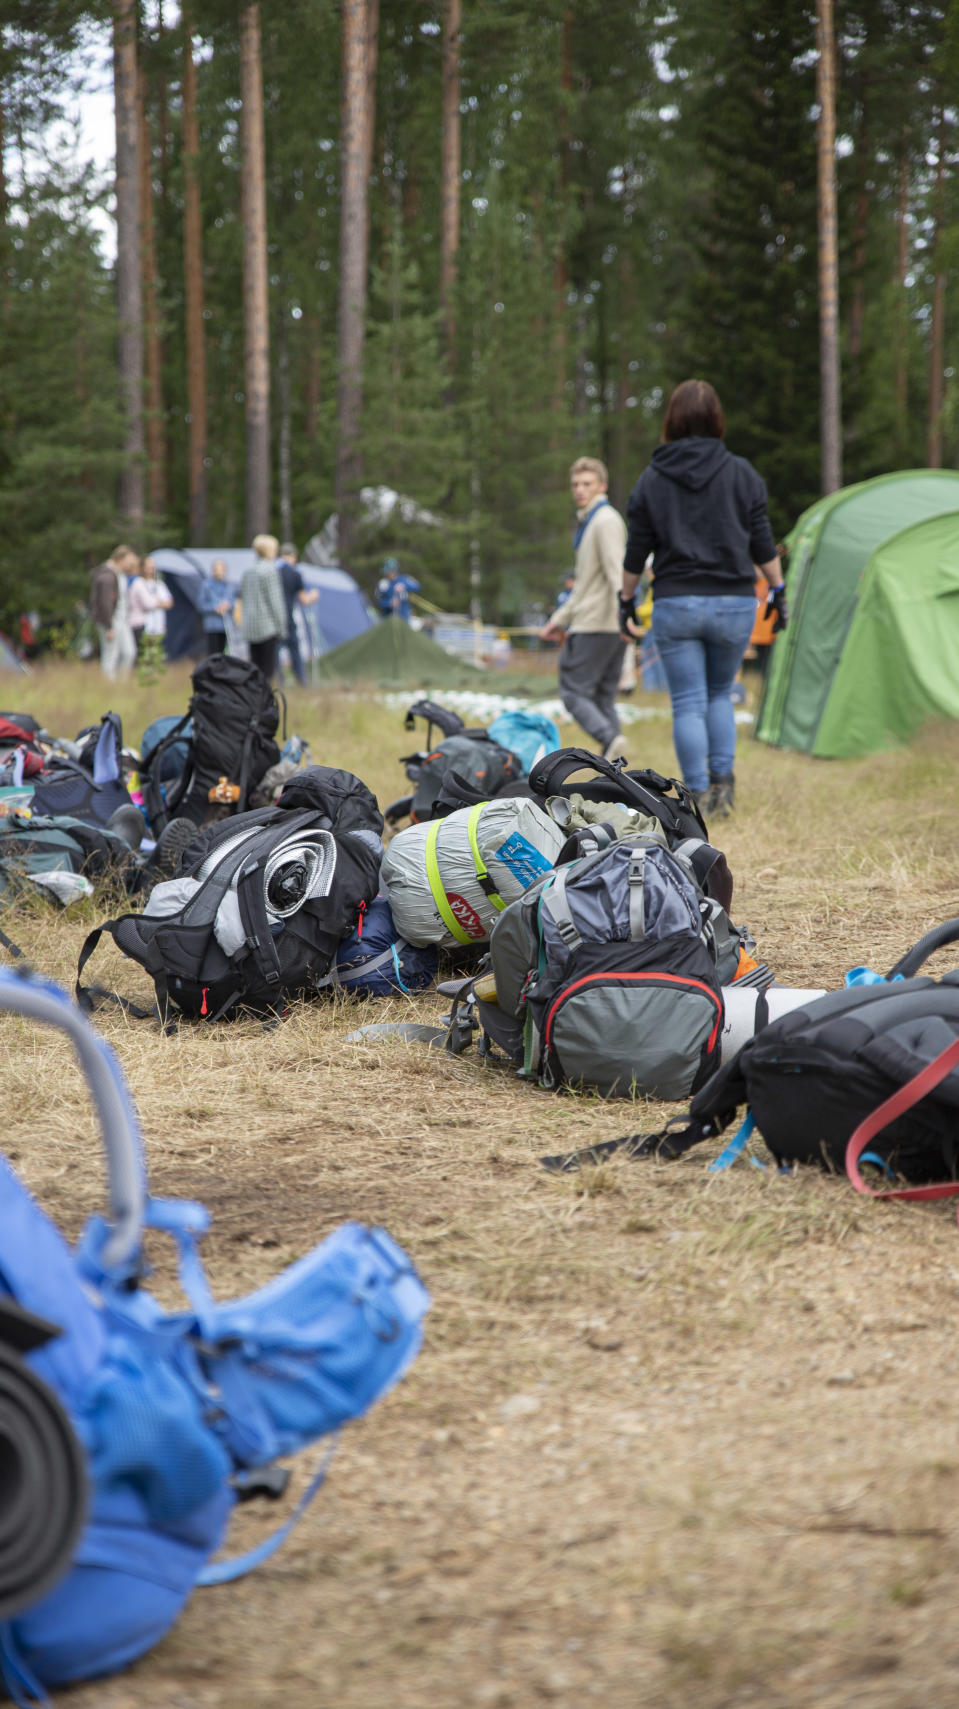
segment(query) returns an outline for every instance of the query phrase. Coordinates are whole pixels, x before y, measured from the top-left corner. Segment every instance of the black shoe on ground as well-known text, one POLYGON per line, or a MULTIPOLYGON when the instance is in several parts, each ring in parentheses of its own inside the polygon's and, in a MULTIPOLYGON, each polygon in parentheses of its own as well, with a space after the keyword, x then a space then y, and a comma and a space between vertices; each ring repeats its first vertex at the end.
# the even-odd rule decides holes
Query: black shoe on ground
MULTIPOLYGON (((712 780, 709 791, 708 811, 715 817, 723 818, 731 815, 735 808, 735 782, 733 773, 712 780)), ((702 810, 707 811, 706 804, 702 810)))

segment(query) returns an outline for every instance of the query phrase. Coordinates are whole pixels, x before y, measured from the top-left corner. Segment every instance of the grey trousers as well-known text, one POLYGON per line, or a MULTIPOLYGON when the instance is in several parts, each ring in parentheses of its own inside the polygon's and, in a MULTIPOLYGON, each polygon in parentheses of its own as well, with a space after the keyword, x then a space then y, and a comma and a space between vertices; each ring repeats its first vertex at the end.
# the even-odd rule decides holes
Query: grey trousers
POLYGON ((559 687, 563 704, 570 715, 603 750, 621 732, 615 704, 622 669, 625 641, 618 633, 596 632, 577 632, 567 636, 561 651, 559 665, 559 687))

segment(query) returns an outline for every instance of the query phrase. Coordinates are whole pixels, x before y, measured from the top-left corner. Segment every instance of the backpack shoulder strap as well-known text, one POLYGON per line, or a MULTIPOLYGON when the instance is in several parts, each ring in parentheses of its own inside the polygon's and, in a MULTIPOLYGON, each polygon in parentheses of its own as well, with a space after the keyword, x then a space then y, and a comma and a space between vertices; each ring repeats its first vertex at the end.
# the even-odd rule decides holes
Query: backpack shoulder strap
MULTIPOLYGON (((158 1004, 152 1009, 146 1009, 96 983, 86 986, 81 983, 81 977, 85 968, 95 951, 104 932, 108 933, 118 943, 117 930, 125 921, 138 921, 139 915, 128 914, 106 921, 89 933, 82 946, 78 960, 74 995, 79 1008, 86 1014, 92 1014, 98 1001, 108 1001, 116 1004, 125 1012, 138 1019, 156 1018, 162 1021, 163 1017, 158 1004)), ((128 947, 120 944, 125 953, 129 953, 128 947)))
POLYGON ((175 798, 181 791, 168 790, 168 801, 165 806, 160 781, 162 759, 170 748, 179 738, 192 715, 192 707, 171 729, 163 739, 155 746, 146 760, 141 762, 140 773, 146 780, 145 800, 151 827, 155 835, 164 828, 169 816, 169 808, 175 805, 175 798))
POLYGON ((860 1122, 848 1142, 845 1158, 846 1171, 856 1191, 871 1197, 923 1201, 959 1196, 959 1181, 935 1183, 892 1189, 874 1189, 864 1181, 859 1169, 859 1163, 870 1142, 887 1126, 919 1102, 959 1066, 959 1036, 955 1040, 860 1122))

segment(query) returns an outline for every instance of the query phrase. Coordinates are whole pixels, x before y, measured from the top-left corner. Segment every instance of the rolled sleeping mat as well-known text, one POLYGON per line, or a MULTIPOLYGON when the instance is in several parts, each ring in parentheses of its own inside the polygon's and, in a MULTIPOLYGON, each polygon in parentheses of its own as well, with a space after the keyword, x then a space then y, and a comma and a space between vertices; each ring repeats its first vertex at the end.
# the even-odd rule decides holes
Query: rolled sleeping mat
POLYGON ((725 1064, 735 1055, 746 1041, 754 1036, 760 1023, 764 1025, 805 1004, 826 995, 825 988, 791 988, 772 984, 764 992, 749 986, 724 986, 722 992, 725 1014, 721 1045, 721 1063, 725 1064))
POLYGON ((67 1571, 87 1510, 87 1489, 84 1455, 68 1418, 55 1394, 21 1358, 20 1352, 43 1343, 59 1331, 9 1300, 0 1302, 0 1621, 9 1620, 37 1603, 67 1571))

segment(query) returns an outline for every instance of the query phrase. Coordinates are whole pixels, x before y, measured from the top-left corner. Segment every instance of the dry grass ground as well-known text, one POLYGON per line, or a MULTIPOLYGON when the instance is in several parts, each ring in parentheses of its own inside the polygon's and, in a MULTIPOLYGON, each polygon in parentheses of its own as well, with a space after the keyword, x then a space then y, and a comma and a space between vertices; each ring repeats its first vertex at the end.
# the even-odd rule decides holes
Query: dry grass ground
MULTIPOLYGON (((672 1166, 620 1161, 571 1179, 546 1176, 537 1155, 654 1124, 666 1110, 554 1096, 520 1085, 510 1073, 403 1044, 346 1045, 345 1034, 359 1021, 409 1013, 401 1002, 373 1007, 305 1005, 272 1034, 246 1024, 168 1036, 109 1012, 98 1021, 122 1058, 142 1116, 154 1191, 204 1199, 215 1215, 207 1266, 221 1296, 264 1281, 346 1217, 380 1221, 411 1251, 434 1295, 424 1350, 404 1383, 343 1439, 325 1490, 279 1558, 240 1585, 197 1593, 169 1638, 127 1675, 70 1693, 72 1709, 204 1709, 208 1705, 530 1709, 541 1703, 651 1709, 940 1709, 959 1700, 959 1638, 953 1620, 959 1559, 956 1312, 959 1240, 952 1210, 862 1203, 842 1180, 737 1170, 708 1177, 702 1154, 672 1166)), ((856 962, 886 968, 924 929, 959 910, 955 783, 959 730, 932 731, 911 751, 828 765, 741 741, 738 814, 722 832, 737 883, 736 909, 785 983, 836 985, 856 962)), ((94 1127, 66 1045, 8 1019, 0 1028, 4 1147, 64 1228, 73 1234, 102 1193, 94 1127)), ((291 723, 312 741, 314 758, 354 768, 387 800, 402 790, 400 719, 367 696, 318 692, 293 699, 291 723)), ((42 969, 68 981, 95 908, 66 915, 35 905, 3 919, 42 969)), ((71 734, 104 698, 91 673, 37 674, 20 695, 51 724, 71 734)), ((114 695, 133 741, 150 715, 185 704, 186 677, 114 695)), ((633 761, 674 769, 666 718, 636 726, 633 761)), ((238 1515, 232 1542, 246 1545, 277 1523, 276 1509, 238 1515)), ((146 990, 135 968, 104 955, 101 971, 130 995, 146 990)), ((160 1287, 173 1293, 168 1255, 156 1247, 160 1287)), ((415 1016, 438 1017, 442 1001, 426 996, 415 1016)))

